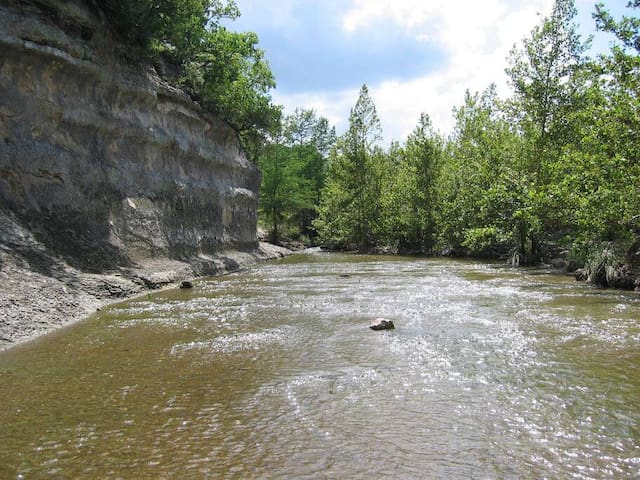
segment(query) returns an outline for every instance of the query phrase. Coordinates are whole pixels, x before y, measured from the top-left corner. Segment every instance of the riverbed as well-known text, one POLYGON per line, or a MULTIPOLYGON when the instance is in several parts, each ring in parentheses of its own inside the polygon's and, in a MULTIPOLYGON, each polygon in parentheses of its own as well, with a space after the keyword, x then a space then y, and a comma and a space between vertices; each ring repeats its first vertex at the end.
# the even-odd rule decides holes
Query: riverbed
POLYGON ((640 302, 637 294, 592 288, 563 275, 468 261, 306 252, 235 274, 196 281, 192 290, 170 290, 110 306, 85 321, 0 354, 0 478, 297 478, 401 478, 460 479, 526 478, 631 479, 640 476, 640 302), (378 317, 394 321, 395 330, 373 332, 367 326, 378 317))

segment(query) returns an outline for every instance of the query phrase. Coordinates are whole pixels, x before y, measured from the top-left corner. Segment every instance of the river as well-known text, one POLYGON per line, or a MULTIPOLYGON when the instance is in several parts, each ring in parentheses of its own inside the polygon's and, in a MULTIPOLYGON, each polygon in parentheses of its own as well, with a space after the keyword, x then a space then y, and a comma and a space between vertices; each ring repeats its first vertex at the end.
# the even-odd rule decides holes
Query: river
POLYGON ((594 289, 564 276, 469 261, 350 255, 311 252, 258 266, 246 272, 196 281, 192 290, 171 290, 111 306, 83 322, 0 354, 0 479, 56 478, 367 479, 371 478, 484 479, 628 479, 640 477, 640 300, 636 294, 594 289), (394 321, 396 330, 374 332, 367 327, 378 316, 394 321))

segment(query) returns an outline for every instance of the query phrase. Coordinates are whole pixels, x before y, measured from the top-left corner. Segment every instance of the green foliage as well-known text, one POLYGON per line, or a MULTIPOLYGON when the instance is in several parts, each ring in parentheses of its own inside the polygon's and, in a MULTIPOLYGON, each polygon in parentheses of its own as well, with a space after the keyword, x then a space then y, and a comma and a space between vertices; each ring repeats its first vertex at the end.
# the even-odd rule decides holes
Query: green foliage
POLYGON ((197 52, 207 31, 217 29, 221 18, 235 19, 240 15, 234 0, 225 1, 215 0, 103 0, 101 7, 114 27, 126 40, 152 53, 164 51, 169 52, 180 58, 186 58, 197 52))
POLYGON ((501 255, 504 249, 504 245, 508 245, 509 239, 502 231, 494 226, 483 227, 466 229, 464 233, 464 238, 462 245, 472 256, 494 258, 501 255))
POLYGON ((279 242, 281 233, 281 225, 291 217, 293 211, 313 208, 314 201, 310 187, 311 182, 302 175, 304 165, 291 149, 281 144, 273 144, 267 146, 259 159, 259 165, 263 173, 263 180, 261 186, 261 201, 260 208, 264 218, 268 221, 271 228, 270 237, 272 241, 279 242))
POLYGON ((517 222, 518 251, 527 262, 536 260, 541 253, 538 248, 546 232, 559 228, 557 214, 564 209, 559 198, 552 196, 553 186, 562 179, 563 171, 562 152, 566 144, 577 139, 577 127, 573 113, 580 108, 584 98, 584 91, 587 78, 581 73, 584 67, 584 54, 590 42, 583 42, 577 32, 577 27, 573 22, 576 12, 573 0, 556 0, 550 17, 543 20, 540 25, 534 28, 529 38, 523 41, 522 49, 513 49, 507 71, 516 94, 509 103, 511 113, 520 128, 523 149, 520 154, 519 173, 526 190, 523 202, 529 209, 517 222), (527 252, 527 245, 531 245, 533 251, 527 252), (542 229, 537 227, 536 223, 543 223, 542 229), (525 237, 521 235, 535 235, 535 237, 525 237))
POLYGON ((348 130, 337 140, 336 147, 330 155, 326 184, 323 189, 318 218, 315 225, 322 240, 326 243, 336 246, 366 248, 375 245, 380 213, 379 203, 380 197, 380 174, 378 165, 383 159, 383 153, 375 146, 381 137, 381 128, 374 104, 369 94, 367 86, 363 85, 356 103, 350 114, 348 130))
POLYGON ((435 244, 435 217, 437 210, 437 203, 436 181, 443 151, 443 140, 434 132, 428 115, 422 113, 418 125, 409 136, 404 149, 397 146, 391 150, 386 168, 381 174, 383 179, 382 198, 383 235, 386 243, 402 251, 431 253, 435 244))
MULTIPOLYGON (((632 244, 638 237, 639 232, 635 220, 640 210, 640 107, 640 20, 636 17, 624 17, 619 21, 615 21, 600 3, 594 15, 599 28, 615 34, 621 43, 613 45, 610 55, 602 56, 597 64, 592 64, 590 84, 584 104, 572 113, 579 129, 577 139, 564 147, 563 159, 565 164, 563 177, 558 183, 561 194, 573 207, 572 221, 578 250, 582 250, 594 242, 613 242, 614 247, 632 244)), ((629 2, 629 7, 640 9, 640 2, 629 2)), ((610 251, 619 256, 624 249, 615 248, 610 251)), ((591 253, 581 258, 595 256, 591 253)))
POLYGON ((267 133, 274 131, 280 119, 280 108, 272 105, 270 92, 275 86, 274 78, 264 57, 264 52, 257 47, 258 39, 255 34, 231 32, 219 24, 222 18, 235 19, 240 15, 234 0, 106 0, 100 5, 113 26, 131 44, 138 47, 144 56, 150 61, 161 57, 175 64, 180 72, 178 80, 206 109, 222 118, 238 132, 245 147, 250 154, 255 153, 267 133))
MULTIPOLYGON (((327 244, 346 247, 390 246, 399 250, 431 252, 439 247, 464 254, 508 259, 514 264, 529 264, 567 249, 574 267, 586 264, 590 280, 601 285, 609 285, 625 251, 636 253, 640 240, 640 20, 635 16, 614 20, 600 3, 594 16, 600 29, 616 34, 619 41, 608 54, 593 62, 583 56, 589 43, 581 40, 573 20, 576 13, 573 0, 556 0, 550 17, 542 20, 520 47, 512 51, 508 73, 516 94, 506 101, 499 100, 494 85, 480 94, 465 94, 464 104, 455 110, 455 131, 446 143, 434 132, 426 114, 404 144, 395 143, 385 152, 374 146, 379 130, 375 109, 364 87, 350 118, 350 125, 330 157, 328 177, 322 194, 316 226, 327 244)), ((640 0, 628 2, 631 9, 640 9, 640 0)))
POLYGON ((506 257, 509 251, 506 238, 515 246, 521 224, 515 215, 524 205, 529 183, 522 176, 523 167, 521 161, 522 141, 504 114, 494 86, 490 86, 484 93, 472 95, 467 91, 464 105, 455 110, 456 122, 455 132, 448 145, 438 182, 441 211, 438 222, 441 243, 454 251, 464 251, 473 255, 485 256, 492 252, 492 256, 506 257))
POLYGON ((240 133, 259 129, 272 130, 276 127, 280 114, 279 108, 271 105, 270 90, 276 86, 272 74, 264 59, 264 52, 257 48, 258 38, 254 33, 234 33, 222 27, 206 33, 199 51, 189 61, 185 62, 185 72, 181 80, 201 101, 206 108, 219 116, 240 133))
POLYGON ((327 119, 323 117, 317 117, 315 110, 296 109, 293 114, 287 117, 283 125, 285 138, 288 145, 296 150, 296 156, 304 162, 303 173, 311 182, 312 195, 316 205, 320 199, 320 193, 325 181, 327 160, 331 149, 336 143, 335 127, 331 127, 327 119))
POLYGON ((573 0, 556 0, 550 17, 543 20, 532 32, 530 38, 524 40, 522 48, 512 50, 508 72, 516 94, 509 103, 510 111, 519 128, 522 147, 519 160, 519 183, 522 187, 519 207, 513 213, 513 239, 515 244, 512 258, 515 263, 531 263, 537 261, 544 252, 544 244, 554 232, 570 227, 568 203, 557 186, 562 184, 568 169, 565 157, 567 144, 579 141, 580 123, 574 112, 583 108, 588 99, 588 86, 592 79, 584 72, 586 64, 584 54, 591 40, 582 41, 573 20, 576 14, 573 0))
POLYGON ((576 74, 584 63, 584 54, 589 46, 590 40, 583 43, 572 18, 577 14, 573 0, 556 0, 550 17, 543 20, 541 24, 533 29, 530 38, 524 40, 522 48, 512 50, 507 71, 515 91, 514 106, 520 119, 522 130, 532 137, 532 154, 529 160, 531 171, 538 176, 537 181, 542 182, 546 181, 545 162, 557 152, 556 146, 563 142, 571 132, 570 126, 566 121, 566 114, 574 108, 580 88, 579 81, 581 77, 576 74))
MULTIPOLYGON (((613 47, 614 58, 619 54, 624 54, 624 49, 630 48, 640 53, 640 18, 634 17, 624 16, 620 21, 616 21, 605 8, 604 4, 601 2, 596 5, 596 11, 594 15, 598 29, 610 32, 614 34, 623 45, 613 47)), ((627 3, 627 7, 636 9, 640 8, 640 0, 634 0, 627 3)), ((625 62, 617 62, 620 66, 625 67, 625 62)), ((637 58, 634 60, 632 56, 628 58, 633 62, 637 62, 637 58)))
POLYGON ((283 124, 283 131, 265 146, 258 158, 258 163, 262 171, 262 182, 260 192, 260 213, 262 222, 269 225, 271 241, 277 242, 281 240, 284 228, 288 237, 306 236, 309 240, 315 236, 315 231, 311 226, 324 182, 328 150, 335 141, 335 129, 329 127, 328 121, 322 117, 318 118, 314 110, 296 110, 293 114, 285 118, 283 124))

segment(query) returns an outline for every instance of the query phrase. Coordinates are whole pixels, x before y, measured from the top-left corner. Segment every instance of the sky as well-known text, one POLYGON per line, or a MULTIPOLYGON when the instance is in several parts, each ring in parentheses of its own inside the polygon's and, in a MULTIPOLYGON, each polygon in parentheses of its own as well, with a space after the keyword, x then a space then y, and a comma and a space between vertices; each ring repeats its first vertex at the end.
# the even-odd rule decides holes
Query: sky
MULTIPOLYGON (((551 12, 552 0, 235 0, 242 16, 227 27, 234 30, 256 32, 278 85, 272 94, 274 103, 283 105, 288 115, 298 107, 312 109, 335 125, 339 134, 346 129, 350 110, 357 100, 360 87, 367 84, 382 124, 386 144, 394 140, 404 141, 417 124, 422 111, 429 115, 436 130, 446 135, 450 133, 454 123, 452 109, 463 104, 465 91, 478 92, 495 83, 502 98, 511 95, 505 68, 509 51, 530 34, 532 28, 551 12)), ((596 32, 592 15, 596 0, 576 0, 577 22, 584 37, 596 32)), ((627 0, 605 0, 605 5, 617 19, 624 12, 627 0)), ((606 51, 612 39, 599 32, 594 39, 593 51, 606 51)))

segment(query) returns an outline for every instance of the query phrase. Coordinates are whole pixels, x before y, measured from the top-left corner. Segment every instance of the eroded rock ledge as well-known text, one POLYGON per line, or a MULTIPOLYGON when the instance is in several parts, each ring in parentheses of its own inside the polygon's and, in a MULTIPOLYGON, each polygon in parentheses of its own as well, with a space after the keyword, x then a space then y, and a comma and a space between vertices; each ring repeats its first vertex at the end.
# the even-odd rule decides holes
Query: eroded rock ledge
POLYGON ((288 255, 290 251, 276 246, 260 243, 254 249, 247 251, 230 250, 207 256, 193 257, 188 262, 165 257, 145 258, 138 263, 97 273, 83 271, 73 267, 51 252, 25 228, 17 222, 13 214, 0 211, 0 313, 0 350, 7 348, 87 317, 103 305, 135 296, 145 292, 165 288, 177 288, 181 281, 205 275, 219 275, 247 267, 258 262, 288 255))

